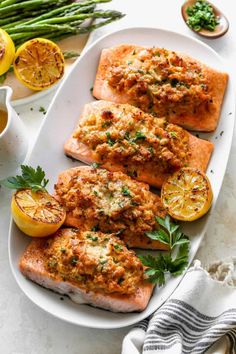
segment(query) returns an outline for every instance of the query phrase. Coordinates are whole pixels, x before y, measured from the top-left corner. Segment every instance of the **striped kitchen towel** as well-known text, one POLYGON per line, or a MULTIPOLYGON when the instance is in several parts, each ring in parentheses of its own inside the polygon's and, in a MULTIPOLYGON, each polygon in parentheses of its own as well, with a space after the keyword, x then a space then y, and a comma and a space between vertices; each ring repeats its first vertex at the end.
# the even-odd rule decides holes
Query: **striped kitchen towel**
POLYGON ((132 329, 124 339, 122 350, 122 354, 155 354, 159 353, 168 354, 196 354, 209 353, 236 354, 236 259, 226 263, 219 262, 211 266, 207 271, 200 267, 200 261, 195 261, 194 266, 188 270, 182 281, 175 291, 165 303, 148 319, 143 320, 132 329))

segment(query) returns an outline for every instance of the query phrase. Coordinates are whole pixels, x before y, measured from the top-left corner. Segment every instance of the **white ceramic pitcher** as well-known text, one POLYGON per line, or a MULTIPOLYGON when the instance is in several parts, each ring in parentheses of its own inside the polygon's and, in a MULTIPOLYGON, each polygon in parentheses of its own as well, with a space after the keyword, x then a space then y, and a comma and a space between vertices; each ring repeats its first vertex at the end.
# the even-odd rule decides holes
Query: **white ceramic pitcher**
POLYGON ((8 116, 7 124, 4 130, 0 134, 0 180, 15 173, 17 169, 24 160, 26 156, 28 145, 25 129, 24 125, 15 111, 12 107, 10 101, 12 94, 12 89, 6 86, 0 88, 0 110, 7 112, 8 116))

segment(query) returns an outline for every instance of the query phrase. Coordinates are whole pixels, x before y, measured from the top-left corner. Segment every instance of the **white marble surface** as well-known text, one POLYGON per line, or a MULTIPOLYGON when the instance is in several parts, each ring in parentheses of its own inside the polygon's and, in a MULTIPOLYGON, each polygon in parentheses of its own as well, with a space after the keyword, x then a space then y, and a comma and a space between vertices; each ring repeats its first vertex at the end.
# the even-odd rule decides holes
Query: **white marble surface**
MULTIPOLYGON (((129 328, 113 330, 97 330, 78 327, 65 323, 48 315, 31 303, 20 290, 14 280, 9 267, 7 246, 8 228, 10 213, 9 207, 10 193, 2 188, 0 194, 0 282, 0 354, 119 354, 123 337, 128 332, 129 328)), ((217 259, 221 259, 236 254, 236 237, 234 233, 236 229, 236 143, 234 138, 226 174, 221 193, 203 244, 196 257, 206 265, 217 259)), ((127 14, 122 20, 98 31, 96 37, 111 30, 131 26, 146 26, 164 28, 195 36, 185 25, 180 14, 181 0, 167 0, 163 1, 157 0, 115 0, 105 7, 118 9, 127 14)), ((235 40, 236 26, 234 15, 234 2, 230 0, 216 0, 212 1, 219 6, 227 16, 230 22, 230 30, 224 37, 216 40, 203 40, 214 49, 232 65, 236 62, 236 44, 235 40)), ((38 101, 17 109, 28 130, 31 145, 45 116, 38 111, 40 106, 47 108, 52 98, 51 95, 38 101)))

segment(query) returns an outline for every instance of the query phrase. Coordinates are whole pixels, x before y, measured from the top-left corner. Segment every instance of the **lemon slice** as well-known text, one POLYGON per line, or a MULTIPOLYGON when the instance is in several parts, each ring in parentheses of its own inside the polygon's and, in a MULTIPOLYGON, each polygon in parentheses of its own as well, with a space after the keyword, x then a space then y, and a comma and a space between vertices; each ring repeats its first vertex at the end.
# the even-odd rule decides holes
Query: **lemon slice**
POLYGON ((6 32, 2 29, 0 29, 0 75, 1 75, 8 71, 13 61, 15 54, 15 47, 13 42, 11 38, 8 34, 7 32, 6 32))
POLYGON ((15 55, 13 65, 15 74, 22 84, 33 90, 40 91, 49 88, 60 80, 64 74, 64 70, 65 66, 64 57, 59 47, 53 42, 43 38, 37 38, 28 41, 19 47, 15 55))
POLYGON ((66 215, 65 211, 56 199, 46 192, 39 191, 37 192, 33 192, 29 189, 24 189, 16 192, 13 196, 11 205, 12 215, 15 222, 21 231, 30 236, 37 237, 43 237, 52 234, 58 230, 63 223, 65 219, 66 215))
POLYGON ((198 219, 208 212, 211 206, 213 198, 213 194, 210 182, 205 174, 197 169, 191 168, 182 168, 169 177, 162 186, 161 195, 162 202, 168 213, 175 219, 186 221, 192 221, 198 219))

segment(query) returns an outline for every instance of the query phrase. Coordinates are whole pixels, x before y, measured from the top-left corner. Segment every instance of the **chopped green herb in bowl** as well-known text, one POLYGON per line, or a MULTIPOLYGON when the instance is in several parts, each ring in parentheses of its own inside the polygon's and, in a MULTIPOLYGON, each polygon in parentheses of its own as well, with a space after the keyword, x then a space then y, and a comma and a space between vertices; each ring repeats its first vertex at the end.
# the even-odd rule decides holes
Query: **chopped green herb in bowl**
POLYGON ((191 7, 187 7, 186 12, 188 16, 188 18, 186 22, 187 23, 189 27, 198 32, 202 30, 203 29, 209 30, 209 31, 213 32, 218 24, 219 24, 219 20, 217 16, 216 16, 212 7, 207 1, 203 0, 199 0, 191 7))

